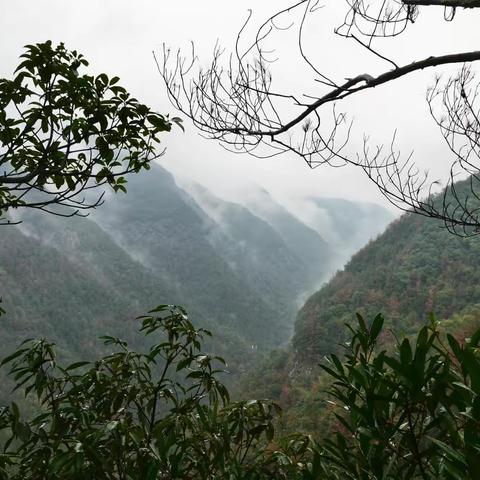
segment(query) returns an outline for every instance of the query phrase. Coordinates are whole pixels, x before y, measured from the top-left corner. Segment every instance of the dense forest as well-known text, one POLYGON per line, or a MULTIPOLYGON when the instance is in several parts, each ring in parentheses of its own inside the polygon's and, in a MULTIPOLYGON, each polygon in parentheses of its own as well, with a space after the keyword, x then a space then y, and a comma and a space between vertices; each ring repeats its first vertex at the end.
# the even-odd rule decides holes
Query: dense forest
MULTIPOLYGON (((285 429, 298 428, 299 424, 317 436, 327 428, 325 416, 321 414, 327 400, 321 393, 326 387, 327 377, 318 367, 329 354, 343 355, 344 345, 351 333, 346 326, 356 324, 355 312, 371 319, 380 313, 384 316, 386 329, 379 341, 382 347, 391 349, 398 339, 414 335, 420 327, 429 323, 431 314, 435 315, 441 329, 453 334, 461 340, 469 337, 478 327, 480 320, 480 291, 478 287, 477 273, 479 269, 479 243, 475 237, 465 238, 446 234, 445 228, 426 219, 408 212, 391 223, 383 234, 358 251, 344 267, 339 271, 319 290, 308 298, 297 314, 293 339, 289 348, 277 350, 259 370, 247 377, 241 391, 247 390, 252 396, 275 398, 287 407, 285 429)), ((467 197, 471 183, 467 180, 456 184, 456 192, 467 197)), ((440 194, 437 201, 444 201, 440 194)))
MULTIPOLYGON (((2 236, 1 251, 3 306, 7 312, 2 323, 2 336, 6 339, 7 353, 25 338, 44 336, 59 343, 71 359, 95 349, 95 339, 100 333, 132 338, 132 319, 160 302, 185 305, 196 324, 214 332, 212 351, 228 360, 232 381, 272 348, 288 341, 293 325, 293 319, 302 296, 313 289, 335 264, 334 246, 327 244, 317 232, 303 224, 271 199, 272 221, 260 218, 243 206, 222 201, 203 190, 204 199, 208 198, 210 205, 201 207, 188 193, 177 186, 171 174, 156 164, 149 172, 130 181, 128 197, 110 197, 98 212, 88 218, 61 218, 25 212, 20 226, 9 226, 2 236), (212 207, 221 213, 221 217, 213 213, 212 207)), ((378 218, 378 229, 384 225, 384 214, 378 218)), ((365 215, 365 221, 375 221, 375 216, 365 215)))
MULTIPOLYGON (((446 319, 468 307, 480 303, 480 290, 477 284, 478 263, 480 246, 475 238, 462 238, 447 234, 441 225, 435 225, 424 218, 407 214, 392 223, 380 237, 356 253, 343 270, 334 276, 325 287, 309 298, 297 315, 293 347, 303 361, 315 363, 332 350, 332 339, 337 344, 345 341, 342 326, 352 318, 352 312, 359 312, 367 316, 372 316, 382 311, 388 319, 390 326, 399 334, 411 334, 433 311, 440 319, 446 319)), ((466 198, 469 192, 470 182, 456 183, 456 192, 466 198)))

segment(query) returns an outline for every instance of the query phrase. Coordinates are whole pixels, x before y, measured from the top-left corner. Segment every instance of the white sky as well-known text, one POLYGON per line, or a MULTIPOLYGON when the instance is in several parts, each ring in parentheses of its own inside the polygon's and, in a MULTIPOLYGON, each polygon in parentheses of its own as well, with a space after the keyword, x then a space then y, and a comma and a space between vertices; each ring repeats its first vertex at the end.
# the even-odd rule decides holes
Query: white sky
MULTIPOLYGON (((215 0, 184 0, 177 2, 154 0, 15 0, 0 0, 0 76, 10 78, 25 44, 51 40, 55 42, 64 41, 68 48, 81 51, 90 62, 90 73, 104 72, 120 76, 122 82, 137 98, 162 113, 177 114, 166 101, 161 80, 153 61, 152 50, 159 50, 164 41, 173 47, 187 47, 190 40, 195 41, 199 56, 206 62, 216 40, 229 47, 251 7, 258 19, 292 2, 275 0, 238 0, 234 2, 215 0)), ((230 154, 213 142, 200 138, 189 123, 185 135, 178 129, 164 138, 168 149, 163 164, 178 177, 202 183, 219 196, 234 198, 241 186, 251 181, 261 185, 279 199, 302 195, 334 196, 385 203, 382 197, 358 169, 350 168, 333 169, 325 167, 311 171, 300 159, 286 156, 265 160, 230 154)), ((450 155, 428 114, 424 98, 426 88, 432 83, 433 71, 428 71, 376 89, 345 105, 355 118, 355 128, 359 139, 365 132, 380 143, 388 142, 396 127, 404 151, 414 149, 419 166, 432 171, 432 179, 443 178, 448 170, 450 155)), ((381 44, 382 52, 393 52, 400 64, 433 55, 480 49, 480 12, 458 12, 454 22, 444 23, 442 8, 427 9, 407 35, 381 44)), ((307 27, 311 55, 337 80, 363 73, 377 74, 391 67, 368 56, 352 41, 342 39, 333 35, 333 29, 341 21, 345 6, 340 0, 324 0, 328 7, 317 12, 307 27)), ((286 34, 284 40, 275 38, 277 50, 284 60, 274 67, 280 78, 278 85, 316 94, 317 84, 293 63, 292 37, 286 34)), ((357 147, 355 140, 352 149, 357 147)))

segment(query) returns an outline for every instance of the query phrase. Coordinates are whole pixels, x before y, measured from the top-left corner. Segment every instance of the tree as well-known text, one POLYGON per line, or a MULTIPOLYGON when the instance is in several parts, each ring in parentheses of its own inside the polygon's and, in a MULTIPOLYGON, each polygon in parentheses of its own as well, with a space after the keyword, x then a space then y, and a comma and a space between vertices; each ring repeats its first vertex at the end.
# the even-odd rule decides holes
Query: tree
POLYGON ((230 401, 228 392, 219 379, 223 359, 206 355, 202 350, 202 340, 209 332, 195 329, 182 307, 162 305, 140 319, 142 332, 149 338, 157 337, 146 352, 133 351, 125 341, 110 337, 102 337, 111 352, 93 363, 84 361, 62 366, 55 353, 55 346, 45 340, 27 341, 14 353, 1 361, 1 367, 9 366, 9 374, 16 386, 35 407, 32 415, 16 402, 0 409, 0 478, 7 480, 103 479, 107 480, 146 479, 312 480, 403 479, 453 480, 477 478, 480 465, 480 361, 478 355, 480 329, 463 343, 448 334, 446 343, 433 317, 430 326, 421 329, 415 339, 404 339, 393 346, 391 353, 378 349, 384 320, 379 314, 368 326, 360 315, 357 328, 352 327, 344 361, 332 354, 323 368, 332 382, 329 392, 337 425, 323 440, 317 441, 306 435, 296 434, 282 437, 275 433, 275 420, 280 412, 279 406, 268 400, 230 401))
MULTIPOLYGON (((304 29, 307 21, 313 19, 320 26, 322 12, 318 0, 301 0, 269 16, 243 48, 249 17, 238 34, 235 50, 224 65, 221 47, 215 48, 212 62, 208 68, 196 68, 198 61, 193 50, 190 59, 179 52, 175 56, 165 46, 162 59, 156 61, 173 105, 191 119, 195 125, 206 137, 219 141, 223 146, 236 152, 244 152, 261 157, 293 152, 311 166, 352 164, 362 169, 390 202, 402 209, 442 220, 449 230, 460 235, 472 235, 480 232, 480 211, 470 206, 470 198, 477 198, 480 193, 479 161, 480 111, 477 80, 469 65, 480 60, 480 51, 469 51, 430 57, 402 65, 382 54, 377 47, 380 38, 400 36, 413 24, 425 6, 443 6, 446 10, 446 20, 453 20, 457 8, 478 8, 480 4, 477 0, 345 0, 346 13, 343 24, 334 29, 336 34, 356 43, 367 53, 389 65, 383 73, 377 76, 355 72, 345 81, 339 82, 328 75, 306 54, 304 29), (449 184, 442 202, 435 202, 435 183, 419 171, 410 155, 404 159, 395 147, 395 136, 390 145, 371 147, 366 139, 362 150, 352 155, 344 152, 349 141, 352 124, 337 107, 343 100, 424 69, 435 70, 442 66, 459 64, 460 71, 445 82, 437 80, 427 93, 427 101, 432 115, 453 155, 449 184), (271 67, 272 55, 267 41, 272 33, 296 29, 297 51, 300 59, 314 76, 313 88, 317 93, 313 96, 306 93, 300 96, 294 91, 276 91, 271 67), (471 189, 468 198, 457 195, 454 182, 459 174, 470 175, 471 189)), ((305 92, 313 90, 309 84, 305 92)))
POLYGON ((179 118, 168 119, 140 103, 118 84, 119 77, 110 78, 103 73, 95 77, 81 72, 89 64, 79 52, 67 50, 63 44, 54 46, 49 41, 34 45, 28 45, 13 79, 0 79, 0 222, 11 223, 5 215, 10 209, 33 208, 61 215, 71 216, 102 204, 103 192, 94 198, 86 196, 86 191, 107 185, 115 191, 125 191, 125 175, 149 168, 149 164, 164 153, 157 150, 160 133, 170 131, 172 122, 181 125, 179 118))
POLYGON ((230 402, 228 392, 219 379, 223 360, 202 353, 202 339, 210 333, 201 329, 195 329, 182 308, 162 305, 140 319, 142 332, 149 337, 157 337, 147 352, 136 352, 120 339, 103 337, 111 353, 94 362, 79 362, 63 367, 56 357, 54 345, 44 340, 26 342, 13 354, 3 360, 2 365, 9 365, 18 390, 37 405, 37 412, 30 417, 15 403, 0 410, 0 434, 4 434, 0 457, 0 478, 7 480, 49 479, 107 479, 111 480, 158 479, 301 479, 300 474, 308 440, 299 435, 289 441, 285 449, 272 444, 274 430, 273 421, 279 409, 272 401, 260 400, 230 402))
POLYGON ((336 355, 330 355, 323 368, 334 382, 329 392, 335 401, 339 432, 326 440, 322 454, 330 466, 331 478, 354 479, 475 479, 480 467, 480 387, 478 347, 480 338, 480 330, 476 330, 471 337, 460 343, 450 334, 446 342, 433 316, 429 325, 421 328, 415 338, 397 341, 392 353, 379 349, 377 343, 383 327, 383 318, 379 314, 368 327, 363 318, 358 315, 358 327, 351 330, 350 341, 344 345, 346 354, 343 364, 336 355))

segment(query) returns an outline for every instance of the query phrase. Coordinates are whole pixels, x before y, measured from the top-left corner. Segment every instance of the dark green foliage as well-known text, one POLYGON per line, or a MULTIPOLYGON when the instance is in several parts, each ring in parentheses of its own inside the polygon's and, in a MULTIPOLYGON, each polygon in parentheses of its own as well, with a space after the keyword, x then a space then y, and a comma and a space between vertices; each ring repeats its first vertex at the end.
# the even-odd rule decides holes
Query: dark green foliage
POLYGON ((0 436, 3 452, 0 456, 0 477, 6 480, 33 479, 220 479, 365 480, 434 479, 443 480, 476 479, 480 463, 480 358, 478 354, 480 330, 462 344, 449 334, 445 343, 433 317, 429 327, 423 327, 413 341, 407 339, 397 342, 392 353, 377 349, 383 326, 383 316, 377 315, 369 327, 359 314, 358 327, 351 330, 344 361, 332 354, 323 368, 332 382, 329 392, 335 420, 332 432, 325 440, 318 442, 298 433, 282 439, 275 435, 274 424, 280 410, 273 402, 256 400, 231 402, 227 390, 217 377, 223 360, 204 354, 201 349, 203 339, 209 332, 195 329, 182 308, 162 305, 140 319, 142 332, 149 338, 155 337, 155 342, 144 354, 132 350, 126 342, 112 337, 103 337, 105 344, 113 352, 94 362, 76 362, 64 368, 57 360, 54 345, 44 340, 24 342, 20 349, 2 361, 19 389, 37 405, 35 414, 28 417, 14 401, 0 411, 0 436))
POLYGON ((206 355, 201 351, 202 340, 209 332, 194 329, 183 308, 161 305, 141 319, 143 334, 156 337, 156 342, 145 354, 131 350, 126 342, 112 337, 104 337, 104 342, 113 352, 96 362, 79 362, 63 367, 57 361, 54 345, 44 340, 26 342, 13 354, 3 360, 2 365, 10 365, 10 375, 15 379, 16 387, 38 401, 38 412, 31 418, 25 418, 15 402, 0 411, 0 429, 8 435, 0 460, 0 476, 5 479, 203 479, 210 478, 241 479, 298 478, 302 465, 299 461, 307 451, 308 439, 292 438, 286 443, 287 449, 273 446, 273 420, 279 409, 274 403, 267 401, 230 402, 227 390, 217 378, 223 359, 206 355))
MULTIPOLYGON (((151 161, 160 155, 156 150, 159 133, 171 130, 171 123, 169 119, 152 111, 132 97, 118 83, 119 77, 110 78, 103 73, 95 77, 80 72, 89 64, 80 53, 66 50, 63 44, 55 46, 48 42, 28 46, 12 80, 0 79, 0 217, 12 208, 27 207, 49 211, 50 205, 60 205, 73 211, 64 211, 65 215, 98 205, 99 199, 90 203, 78 195, 81 191, 106 184, 116 191, 126 191, 124 175, 148 168, 151 161)), ((179 118, 171 119, 179 124, 179 118)))
POLYGON ((377 344, 383 325, 383 317, 378 314, 369 328, 359 314, 358 319, 359 327, 351 332, 351 340, 345 345, 346 353, 344 364, 332 353, 323 368, 334 381, 330 391, 337 404, 338 432, 326 441, 325 453, 331 463, 333 472, 338 472, 338 478, 365 479, 478 479, 480 464, 480 358, 478 354, 479 330, 461 346, 452 335, 447 335, 448 345, 440 334, 433 316, 430 326, 422 328, 413 340, 406 338, 396 344, 393 354, 377 350, 377 344))

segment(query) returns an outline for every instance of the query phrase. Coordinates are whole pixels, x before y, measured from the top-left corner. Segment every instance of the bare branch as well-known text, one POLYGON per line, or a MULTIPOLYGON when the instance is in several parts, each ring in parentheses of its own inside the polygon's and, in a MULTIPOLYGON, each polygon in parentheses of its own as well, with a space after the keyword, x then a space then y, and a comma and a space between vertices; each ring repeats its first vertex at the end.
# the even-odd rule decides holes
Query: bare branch
MULTIPOLYGON (((476 102, 479 86, 473 86, 470 71, 465 65, 480 61, 480 50, 428 57, 402 66, 372 46, 373 39, 381 37, 396 37, 417 19, 419 5, 427 5, 421 0, 346 0, 348 10, 343 24, 335 33, 357 42, 364 52, 390 64, 394 67, 377 76, 361 73, 339 82, 318 66, 306 54, 304 32, 308 15, 320 9, 316 0, 301 0, 275 14, 261 24, 252 44, 241 50, 241 38, 251 17, 251 13, 236 40, 236 50, 228 59, 227 66, 222 66, 224 52, 217 44, 209 67, 196 69, 198 62, 193 50, 189 61, 178 52, 174 57, 164 46, 162 61, 154 55, 171 103, 191 120, 204 137, 218 141, 225 148, 236 153, 246 153, 262 158, 290 152, 299 156, 312 168, 321 165, 339 166, 349 164, 361 167, 384 196, 398 208, 441 220, 450 231, 460 235, 480 234, 480 213, 475 206, 475 199, 480 203, 480 112, 476 102), (421 172, 413 161, 413 152, 405 157, 395 147, 395 134, 390 146, 371 147, 365 138, 363 150, 353 155, 345 153, 350 138, 352 123, 343 112, 338 112, 337 105, 346 98, 397 80, 421 70, 456 64, 462 64, 461 73, 442 89, 437 82, 427 96, 433 117, 454 156, 448 185, 441 202, 438 197, 438 182, 430 182, 426 172, 421 172), (313 75, 318 94, 277 91, 274 86, 270 62, 265 54, 264 42, 273 30, 294 29, 297 14, 297 44, 299 58, 313 75), (471 175, 470 192, 466 199, 462 188, 460 193, 453 182, 464 177, 471 175), (447 112, 439 116, 433 106, 439 99, 447 112), (285 27, 278 26, 284 15, 290 15, 285 27)), ((472 6, 480 1, 468 2, 472 6)))
POLYGON ((480 0, 402 0, 403 5, 420 6, 439 6, 457 8, 480 8, 480 0))

